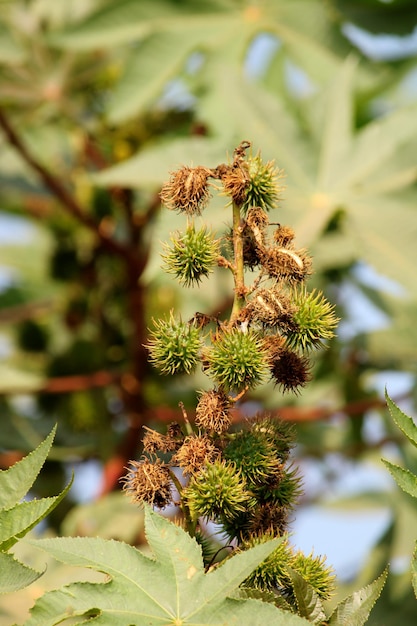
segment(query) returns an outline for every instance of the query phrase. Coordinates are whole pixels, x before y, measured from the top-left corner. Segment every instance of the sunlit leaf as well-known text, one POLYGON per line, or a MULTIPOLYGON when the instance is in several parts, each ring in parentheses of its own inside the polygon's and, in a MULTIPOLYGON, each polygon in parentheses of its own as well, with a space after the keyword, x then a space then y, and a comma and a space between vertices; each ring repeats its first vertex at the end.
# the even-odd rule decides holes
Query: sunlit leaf
POLYGON ((379 578, 369 585, 354 593, 339 604, 332 614, 328 622, 330 626, 362 626, 367 620, 370 612, 381 593, 387 577, 387 569, 379 578))
POLYGON ((392 418, 397 425, 410 442, 417 447, 417 426, 412 418, 405 414, 392 400, 386 390, 385 396, 390 413, 392 418))
POLYGON ((285 626, 296 626, 309 623, 300 617, 284 612, 272 605, 256 600, 234 600, 227 598, 248 575, 276 546, 276 541, 261 545, 231 558, 213 571, 205 574, 200 546, 181 529, 146 507, 145 512, 145 526, 148 541, 154 558, 147 557, 135 548, 123 543, 95 538, 63 538, 39 540, 32 542, 67 564, 89 567, 106 573, 110 576, 110 581, 103 584, 75 583, 63 589, 47 593, 37 601, 26 624, 30 626, 38 625, 46 626, 61 623, 67 618, 94 616, 97 624, 128 625, 133 623, 148 624, 188 624, 193 625, 234 623, 250 623, 254 626, 269 623, 285 626))

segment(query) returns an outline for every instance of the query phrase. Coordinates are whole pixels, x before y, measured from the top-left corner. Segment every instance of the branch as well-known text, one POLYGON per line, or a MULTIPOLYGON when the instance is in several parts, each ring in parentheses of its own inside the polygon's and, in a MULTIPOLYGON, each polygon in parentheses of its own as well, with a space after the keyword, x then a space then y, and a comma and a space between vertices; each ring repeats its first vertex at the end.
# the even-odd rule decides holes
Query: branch
POLYGON ((67 212, 73 216, 78 222, 86 227, 96 235, 107 250, 123 257, 130 259, 131 255, 128 249, 109 237, 103 232, 101 232, 96 222, 86 213, 66 187, 61 184, 60 180, 56 177, 36 159, 21 139, 9 121, 6 114, 0 109, 0 126, 9 144, 14 147, 22 158, 38 175, 44 184, 55 197, 63 206, 67 212))

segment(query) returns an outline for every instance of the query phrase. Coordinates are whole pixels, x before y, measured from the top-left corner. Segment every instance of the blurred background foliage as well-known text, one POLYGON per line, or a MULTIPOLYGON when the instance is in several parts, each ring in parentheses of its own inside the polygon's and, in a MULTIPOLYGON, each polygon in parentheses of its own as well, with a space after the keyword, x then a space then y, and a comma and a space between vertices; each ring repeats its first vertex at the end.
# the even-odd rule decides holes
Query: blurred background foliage
MULTIPOLYGON (((314 535, 314 512, 323 511, 333 523, 337 543, 354 554, 365 530, 345 531, 357 513, 373 516, 375 531, 361 558, 340 569, 340 596, 376 578, 388 560, 393 564, 388 584, 371 617, 373 624, 413 624, 417 610, 408 571, 417 520, 416 505, 393 486, 380 462, 381 455, 395 458, 416 473, 417 457, 391 424, 381 393, 385 384, 394 400, 413 412, 416 398, 417 228, 417 10, 415 0, 200 0, 1 0, 0 5, 0 212, 0 466, 4 468, 35 447, 58 421, 57 441, 41 479, 36 483, 35 495, 49 495, 60 491, 71 468, 76 468, 75 488, 49 522, 55 532, 111 536, 135 543, 142 540, 142 523, 115 491, 127 461, 139 455, 142 425, 162 425, 180 417, 179 400, 193 415, 197 390, 208 385, 201 373, 192 380, 159 378, 148 364, 145 346, 150 321, 175 309, 186 319, 198 311, 217 314, 231 305, 230 282, 219 269, 200 289, 180 289, 161 269, 161 242, 183 224, 180 216, 160 209, 158 193, 169 172, 182 164, 215 166, 245 138, 286 171, 286 190, 275 220, 295 228, 297 243, 313 252, 315 273, 309 285, 323 289, 342 319, 337 337, 316 361, 313 380, 299 397, 283 396, 269 384, 240 407, 241 418, 263 408, 299 425, 295 462, 304 476, 305 492, 296 517, 309 513, 310 546, 322 546, 314 535)), ((21 618, 37 590, 22 591, 20 604, 5 598, 0 615, 21 618)), ((206 216, 214 231, 225 228, 227 218, 221 201, 206 216)))

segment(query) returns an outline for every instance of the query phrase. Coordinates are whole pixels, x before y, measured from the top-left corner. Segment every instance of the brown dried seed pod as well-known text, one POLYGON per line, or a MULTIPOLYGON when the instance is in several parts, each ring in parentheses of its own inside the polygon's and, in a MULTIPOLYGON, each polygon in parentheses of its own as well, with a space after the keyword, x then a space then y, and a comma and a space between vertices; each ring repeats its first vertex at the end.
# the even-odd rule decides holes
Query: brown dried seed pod
POLYGON ((263 324, 265 326, 278 326, 284 330, 291 329, 295 329, 296 325, 292 319, 296 309, 286 294, 278 288, 272 288, 270 289, 261 289, 255 292, 252 299, 246 308, 249 312, 249 318, 253 321, 263 324))
POLYGON ((200 166, 193 168, 185 166, 172 173, 168 182, 164 184, 160 194, 160 199, 169 209, 184 212, 188 215, 199 215, 207 204, 210 196, 208 178, 212 173, 210 169, 200 166))
POLYGON ((202 394, 197 405, 195 422, 197 426, 203 428, 209 432, 215 432, 219 434, 226 432, 232 422, 229 414, 230 402, 226 394, 218 390, 211 390, 202 394))
POLYGON ((262 258, 262 265, 271 278, 276 278, 280 280, 284 280, 290 283, 298 283, 304 281, 307 276, 312 272, 312 266, 311 259, 304 250, 294 250, 281 247, 275 247, 264 251, 262 258))
POLYGON ((274 235, 274 240, 278 246, 288 248, 294 240, 295 234, 294 230, 291 227, 279 225, 277 229, 275 230, 274 235))
POLYGON ((138 503, 145 502, 153 506, 163 508, 172 502, 172 482, 169 473, 169 469, 159 461, 150 461, 148 458, 141 461, 131 461, 128 474, 123 479, 123 488, 134 502, 138 503))
POLYGON ((285 338, 279 335, 270 335, 265 337, 264 338, 264 344, 267 354, 268 362, 271 366, 279 359, 281 355, 285 350, 285 338))
POLYGON ((271 365, 271 374, 275 384, 281 387, 283 392, 291 391, 295 393, 299 392, 300 388, 305 386, 307 382, 311 379, 310 362, 305 356, 301 356, 296 353, 289 350, 283 350, 278 358, 271 365))
POLYGON ((171 461, 173 465, 177 465, 182 468, 184 474, 195 474, 207 463, 213 462, 220 454, 219 450, 215 447, 207 436, 203 435, 193 435, 185 438, 183 444, 173 457, 171 461))
POLYGON ((246 190, 249 183, 249 178, 247 170, 244 163, 236 167, 232 167, 227 170, 222 177, 222 180, 225 193, 230 196, 235 203, 240 206, 245 202, 246 196, 246 190))

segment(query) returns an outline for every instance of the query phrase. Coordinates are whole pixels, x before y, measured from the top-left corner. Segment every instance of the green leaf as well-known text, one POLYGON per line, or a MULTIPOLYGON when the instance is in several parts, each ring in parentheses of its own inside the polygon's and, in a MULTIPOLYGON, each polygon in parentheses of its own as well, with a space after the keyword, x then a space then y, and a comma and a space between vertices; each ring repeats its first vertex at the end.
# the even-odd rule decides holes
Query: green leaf
POLYGON ((386 391, 385 392, 385 396, 388 407, 392 418, 397 425, 403 433, 414 446, 417 446, 417 426, 411 417, 402 412, 400 408, 394 403, 386 391))
POLYGON ((214 167, 224 159, 224 144, 210 139, 193 137, 185 139, 175 139, 168 142, 161 142, 156 145, 145 149, 133 157, 119 164, 94 175, 92 180, 98 185, 122 185, 135 187, 148 187, 152 188, 159 187, 168 179, 169 172, 182 165, 195 165, 204 164, 208 167, 214 167))
MULTIPOLYGON (((200 50, 213 45, 219 36, 219 24, 202 20, 194 24, 181 23, 174 28, 170 27, 169 31, 153 33, 138 43, 129 56, 122 77, 116 84, 110 97, 106 111, 110 123, 120 123, 139 114, 152 104, 155 99, 161 95, 168 81, 179 75, 187 59, 194 50, 200 50)), ((221 28, 226 26, 222 23, 221 28)))
POLYGON ((298 613, 303 617, 309 620, 308 621, 319 625, 326 621, 326 615, 324 611, 323 605, 319 597, 311 585, 297 572, 291 568, 286 568, 291 578, 291 581, 298 609, 298 613))
POLYGON ((0 471, 0 509, 9 509, 18 503, 27 493, 33 484, 46 459, 53 442, 56 430, 56 425, 46 438, 35 450, 8 469, 0 471))
POLYGON ((300 618, 282 611, 274 606, 255 600, 235 600, 228 598, 253 569, 271 553, 277 544, 275 540, 234 556, 209 573, 205 574, 200 547, 187 533, 145 506, 145 525, 147 537, 154 558, 147 557, 135 548, 123 543, 95 538, 64 538, 46 539, 30 542, 67 564, 88 567, 108 574, 112 580, 103 584, 75 583, 60 590, 49 592, 37 601, 26 626, 50 626, 64 622, 67 617, 77 617, 96 616, 95 623, 116 626, 136 624, 162 625, 177 624, 189 625, 246 623, 260 626, 266 623, 296 626, 308 623, 300 618))
POLYGON ((417 477, 413 473, 408 470, 390 462, 383 458, 382 460, 396 481, 400 488, 413 497, 417 497, 417 477))
POLYGON ((29 585, 39 578, 44 572, 37 571, 24 565, 15 559, 12 554, 0 552, 0 593, 8 593, 16 591, 29 585))
POLYGON ((6 551, 18 541, 18 539, 25 535, 41 521, 55 508, 68 492, 73 482, 72 479, 65 489, 58 496, 23 502, 14 506, 14 507, 7 510, 0 510, 0 551, 6 551))
POLYGON ((88 50, 103 46, 107 47, 130 41, 139 38, 156 30, 160 31, 174 29, 188 20, 190 24, 190 30, 194 27, 198 16, 202 16, 203 23, 212 13, 218 19, 223 18, 228 11, 235 8, 232 4, 223 0, 207 0, 203 3, 196 3, 192 0, 183 0, 179 3, 174 3, 169 0, 117 0, 108 4, 82 21, 50 36, 51 43, 57 46, 77 50, 88 50))
POLYGON ((339 604, 331 615, 329 622, 329 626, 362 626, 366 622, 368 617, 384 586, 388 573, 386 569, 379 578, 369 585, 355 592, 339 604))

